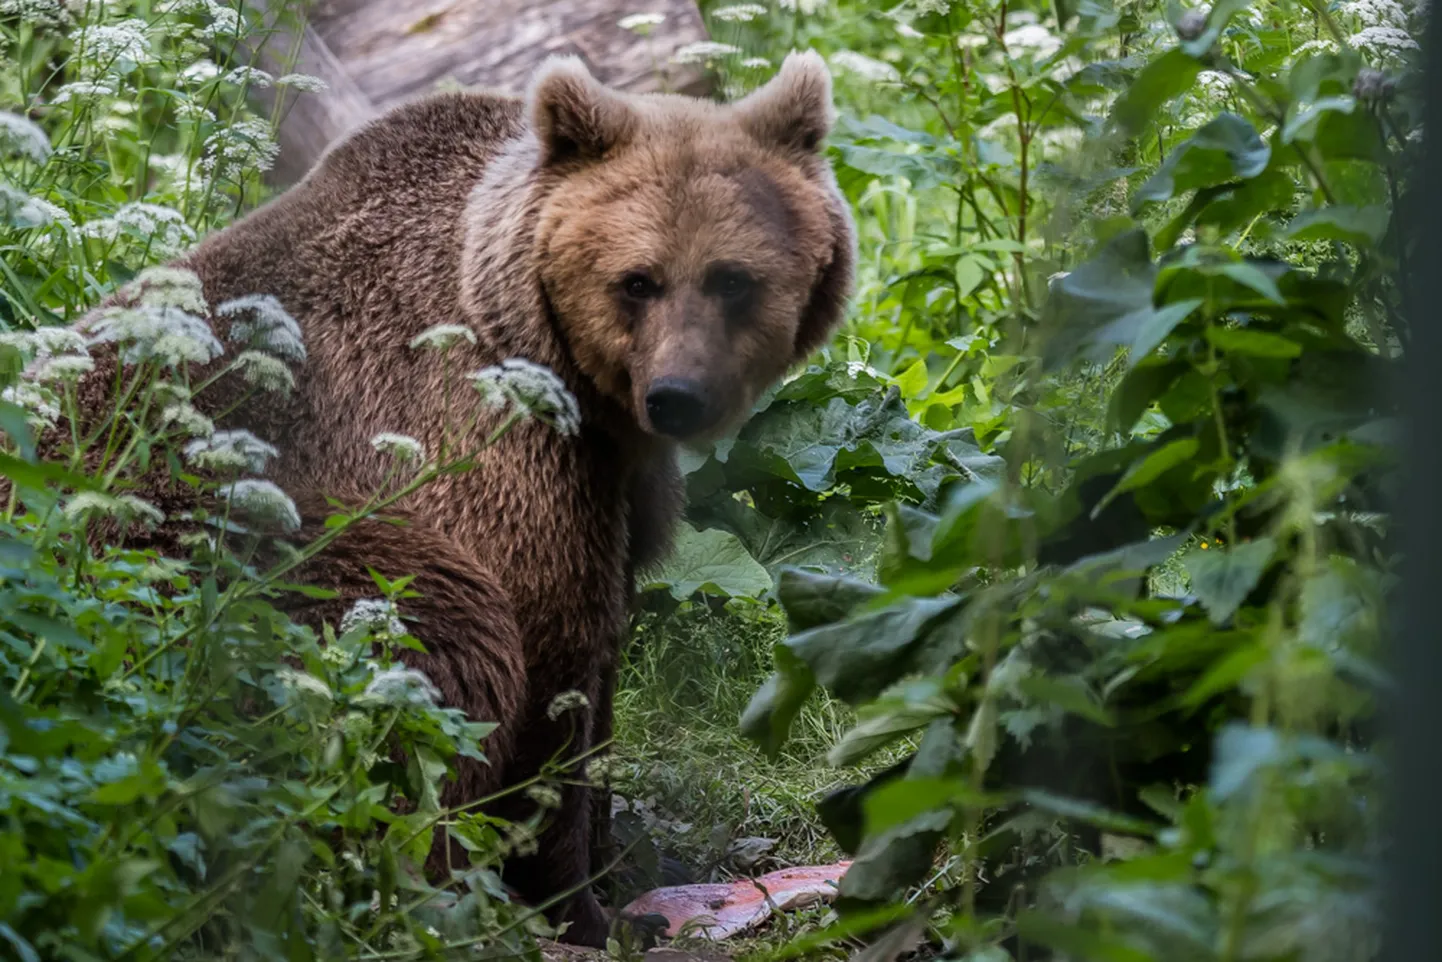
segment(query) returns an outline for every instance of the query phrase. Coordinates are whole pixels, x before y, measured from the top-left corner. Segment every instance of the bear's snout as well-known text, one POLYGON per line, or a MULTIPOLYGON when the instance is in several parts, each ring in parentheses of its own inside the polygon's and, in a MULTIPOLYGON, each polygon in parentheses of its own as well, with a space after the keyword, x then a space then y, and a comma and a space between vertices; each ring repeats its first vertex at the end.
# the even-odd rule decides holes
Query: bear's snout
POLYGON ((680 377, 661 377, 651 383, 645 396, 646 414, 653 428, 658 433, 679 439, 690 437, 702 432, 713 425, 717 418, 706 387, 698 380, 680 377))

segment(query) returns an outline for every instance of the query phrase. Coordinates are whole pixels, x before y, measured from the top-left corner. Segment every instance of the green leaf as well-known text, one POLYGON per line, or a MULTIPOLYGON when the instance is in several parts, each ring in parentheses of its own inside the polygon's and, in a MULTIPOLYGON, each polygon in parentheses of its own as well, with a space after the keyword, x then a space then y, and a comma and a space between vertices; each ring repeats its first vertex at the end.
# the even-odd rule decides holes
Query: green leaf
POLYGON ((734 597, 760 597, 772 588, 770 574, 751 556, 738 538, 728 532, 712 529, 698 531, 683 523, 679 528, 673 552, 661 569, 647 582, 646 589, 667 588, 675 599, 684 600, 699 592, 734 597))
POLYGON ((805 701, 816 687, 814 676, 804 663, 781 643, 773 648, 776 670, 758 690, 742 713, 739 724, 743 734, 757 742, 767 756, 774 759, 789 735, 790 728, 805 701))
POLYGON ((1363 249, 1379 242, 1386 232, 1390 216, 1388 209, 1381 205, 1363 206, 1334 205, 1302 212, 1292 219, 1283 235, 1294 241, 1342 241, 1363 249))
POLYGON ((971 294, 981 284, 985 277, 985 269, 983 263, 976 257, 962 257, 957 261, 955 274, 957 287, 956 295, 959 300, 971 294))
POLYGON ((1163 53, 1147 64, 1118 99, 1112 111, 1111 122, 1129 136, 1134 136, 1153 121, 1162 105, 1190 89, 1201 69, 1200 61, 1179 49, 1172 49, 1163 53))
POLYGON ((1234 723, 1226 726, 1216 737, 1208 788, 1215 802, 1225 802, 1246 786, 1259 771, 1281 761, 1284 753, 1281 739, 1275 731, 1265 728, 1256 728, 1234 723))
POLYGON ((912 681, 860 710, 859 720, 828 753, 827 762, 837 768, 855 764, 875 751, 902 736, 924 727, 937 718, 949 716, 956 711, 956 704, 944 693, 942 679, 935 676, 912 681))
POLYGON ((1290 144, 1296 141, 1309 141, 1315 137, 1319 125, 1325 114, 1332 112, 1350 114, 1355 109, 1356 101, 1352 95, 1336 95, 1322 97, 1309 103, 1302 102, 1294 103, 1288 111, 1289 115, 1280 132, 1282 143, 1290 144))
POLYGON ((1228 262, 1212 268, 1213 272, 1223 275, 1262 295, 1274 304, 1285 306, 1286 301, 1275 281, 1255 264, 1244 261, 1228 262))
POLYGON ((1097 505, 1092 511, 1092 517, 1096 517, 1108 504, 1121 494, 1146 486, 1168 471, 1190 460, 1197 452, 1200 443, 1194 438, 1180 438, 1153 450, 1142 460, 1131 465, 1117 484, 1097 505))
POLYGON ((1132 197, 1132 210, 1137 211, 1148 203, 1164 201, 1186 191, 1211 187, 1237 180, 1246 180, 1259 175, 1267 168, 1271 153, 1270 148, 1249 122, 1236 114, 1223 113, 1200 129, 1172 152, 1153 176, 1132 197))
POLYGON ((1244 328, 1232 328, 1209 326, 1205 333, 1206 339, 1217 348, 1229 353, 1268 358, 1286 359, 1299 356, 1302 352, 1302 347, 1294 341, 1276 334, 1244 328))
MULTIPOLYGON (((1053 282, 1045 308, 1043 324, 1048 336, 1043 351, 1043 359, 1047 369, 1053 370, 1071 361, 1109 324, 1129 315, 1145 317, 1143 312, 1151 310, 1157 271, 1150 258, 1149 245, 1144 231, 1132 230, 1119 235, 1104 245, 1096 255, 1065 276, 1053 282)), ((1136 333, 1132 329, 1127 335, 1129 341, 1136 333)))
POLYGON ((1101 705, 1084 681, 1073 676, 1051 676, 1031 674, 1018 681, 1018 689, 1030 699, 1052 705, 1070 713, 1105 726, 1111 726, 1116 723, 1110 712, 1101 705))
POLYGON ((1191 589, 1206 610, 1214 624, 1221 625, 1229 619, 1255 587, 1271 562, 1276 546, 1272 538, 1260 538, 1254 541, 1238 545, 1193 551, 1183 558, 1183 563, 1191 579, 1191 589))
POLYGON ((954 811, 995 807, 1005 799, 978 792, 966 778, 953 778, 907 778, 891 781, 868 793, 863 800, 864 823, 866 836, 877 836, 931 813, 942 812, 949 816, 954 811))
POLYGON ((787 616, 792 631, 797 632, 818 626, 842 621, 858 609, 882 595, 882 590, 869 583, 846 577, 811 573, 792 568, 782 570, 776 591, 787 616))

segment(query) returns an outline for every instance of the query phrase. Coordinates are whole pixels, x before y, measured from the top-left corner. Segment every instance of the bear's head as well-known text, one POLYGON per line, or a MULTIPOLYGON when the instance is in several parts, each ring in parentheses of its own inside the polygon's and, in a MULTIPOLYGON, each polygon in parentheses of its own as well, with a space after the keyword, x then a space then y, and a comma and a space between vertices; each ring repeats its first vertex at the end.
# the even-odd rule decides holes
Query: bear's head
POLYGON ((771 82, 731 106, 675 95, 626 95, 600 85, 574 57, 549 61, 528 93, 529 120, 537 143, 538 173, 546 187, 538 218, 535 252, 544 290, 579 369, 650 433, 682 440, 713 438, 742 420, 765 389, 826 340, 840 320, 853 283, 854 226, 822 150, 833 117, 830 77, 823 59, 811 52, 790 55, 771 82))

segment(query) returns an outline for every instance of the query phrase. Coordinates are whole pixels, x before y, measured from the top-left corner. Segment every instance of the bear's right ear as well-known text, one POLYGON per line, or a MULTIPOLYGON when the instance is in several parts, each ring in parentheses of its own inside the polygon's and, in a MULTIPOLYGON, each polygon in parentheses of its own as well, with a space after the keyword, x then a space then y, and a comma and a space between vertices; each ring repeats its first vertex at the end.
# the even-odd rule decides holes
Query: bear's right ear
POLYGON ((753 137, 764 144, 794 148, 806 153, 818 152, 834 121, 831 75, 824 60, 814 51, 788 53, 775 77, 736 103, 734 108, 753 137))
POLYGON ((625 100, 599 83, 576 56, 550 57, 539 69, 527 95, 529 119, 541 147, 540 163, 544 166, 575 160, 597 159, 611 148, 632 139, 638 119, 625 100))

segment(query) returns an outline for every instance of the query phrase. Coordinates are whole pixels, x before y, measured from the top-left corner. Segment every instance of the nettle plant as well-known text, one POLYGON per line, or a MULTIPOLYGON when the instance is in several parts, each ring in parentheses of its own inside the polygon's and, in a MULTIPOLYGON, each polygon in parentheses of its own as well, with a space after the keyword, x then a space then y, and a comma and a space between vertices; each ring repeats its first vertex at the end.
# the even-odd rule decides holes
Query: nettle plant
MULTIPOLYGON (((304 355, 298 327, 273 298, 252 297, 214 306, 213 314, 232 317, 233 358, 223 363, 197 277, 175 268, 149 268, 87 327, 0 333, 6 399, 0 402, 0 493, 0 804, 7 815, 0 848, 8 867, 0 887, 0 936, 23 958, 208 958, 223 953, 286 958, 421 957, 502 945, 515 954, 534 950, 526 933, 546 930, 535 911, 512 906, 497 874, 503 857, 532 847, 540 821, 560 797, 547 773, 509 790, 529 792, 539 806, 530 822, 506 823, 479 813, 484 798, 453 809, 440 805, 441 786, 460 755, 484 761, 484 739, 496 726, 438 706, 434 684, 395 658, 399 649, 419 647, 404 619, 411 579, 374 575, 377 593, 318 634, 286 618, 286 595, 334 596, 288 579, 330 542, 437 478, 465 469, 521 417, 540 417, 564 431, 575 431, 575 402, 551 373, 516 361, 470 374, 481 404, 457 403, 449 436, 470 437, 486 406, 510 407, 511 415, 476 448, 427 453, 412 437, 380 433, 371 444, 393 457, 393 471, 368 503, 331 514, 318 538, 294 546, 267 535, 295 533, 302 521, 287 494, 260 475, 277 450, 244 430, 218 430, 203 413, 207 390, 227 373, 240 373, 254 393, 290 390, 289 362, 304 355), (99 417, 79 405, 75 380, 103 350, 121 358, 109 406, 99 417), (439 832, 456 839, 470 857, 442 890, 417 875, 439 832), (110 547, 116 534, 163 527, 185 554, 110 547), (163 487, 163 509, 144 496, 163 487)), ((442 327, 419 337, 415 349, 446 351, 468 332, 442 327)))
MULTIPOLYGON (((325 594, 300 584, 302 563, 353 526, 446 473, 468 469, 476 453, 453 444, 432 452, 405 436, 381 433, 371 443, 394 458, 391 474, 366 505, 336 509, 314 541, 296 542, 296 505, 263 474, 277 449, 243 430, 216 429, 216 390, 224 378, 228 401, 289 392, 304 347, 296 321, 265 293, 209 305, 193 273, 155 265, 263 195, 260 178, 275 152, 274 125, 247 107, 246 91, 265 83, 315 87, 307 77, 268 77, 246 63, 285 11, 214 2, 50 3, 0 3, 0 108, 0 428, 0 864, 0 953, 9 958, 414 958, 473 953, 478 945, 526 955, 544 920, 511 904, 497 874, 503 856, 528 849, 555 791, 549 773, 513 790, 530 792, 539 806, 531 822, 509 823, 440 805, 440 791, 458 757, 482 758, 490 724, 438 706, 431 681, 400 664, 397 654, 420 643, 406 629, 411 579, 376 576, 375 595, 317 634, 285 616, 297 594, 325 594), (469 854, 444 889, 432 888, 413 872, 443 832, 469 854), (103 404, 77 384, 103 358, 117 373, 103 404), (63 327, 119 286, 123 292, 79 327, 63 327), (166 549, 116 548, 121 533, 166 549), (210 318, 225 318, 226 344, 211 329, 210 318)), ((574 430, 574 402, 549 372, 511 361, 470 375, 480 403, 468 405, 458 382, 448 438, 468 437, 485 404, 512 410, 487 445, 523 416, 574 430)), ((445 357, 467 330, 440 326, 412 345, 445 357)))
POLYGON ((1037 316, 1013 330, 1010 431, 994 440, 1003 468, 945 480, 933 494, 889 503, 874 582, 851 573, 794 567, 779 571, 777 591, 793 632, 775 651, 776 672, 743 715, 743 728, 773 754, 806 700, 819 686, 858 709, 858 722, 830 751, 830 763, 849 767, 909 743, 908 758, 820 802, 821 818, 854 861, 840 888, 844 931, 898 921, 887 942, 901 948, 928 934, 969 959, 1031 957, 1045 948, 1075 959, 1370 959, 1377 953, 1381 765, 1371 719, 1391 683, 1378 664, 1392 582, 1385 509, 1395 466, 1389 380, 1406 341, 1407 181, 1419 115, 1401 45, 1378 56, 1364 25, 1355 44, 1341 17, 1377 13, 1357 5, 1298 16, 1225 5, 1171 13, 1172 42, 1136 58, 1126 17, 1090 10, 1117 43, 1089 47, 1123 54, 1082 66, 1069 93, 1112 168, 1079 199, 1092 207, 1090 256, 1049 278, 1037 316), (1046 397, 1081 375, 1102 395, 1104 416, 1081 445, 1068 422, 1043 416, 1046 397), (1291 43, 1305 26, 1320 42, 1291 43))

